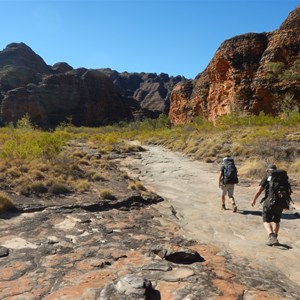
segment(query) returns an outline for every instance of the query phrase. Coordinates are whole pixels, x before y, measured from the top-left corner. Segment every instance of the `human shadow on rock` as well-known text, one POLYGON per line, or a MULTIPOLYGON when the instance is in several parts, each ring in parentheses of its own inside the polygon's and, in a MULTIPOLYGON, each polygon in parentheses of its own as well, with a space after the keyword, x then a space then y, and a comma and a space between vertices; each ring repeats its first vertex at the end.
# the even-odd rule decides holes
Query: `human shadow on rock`
POLYGON ((277 244, 269 246, 271 247, 278 248, 282 250, 289 250, 293 248, 289 245, 278 242, 277 244))
MULTIPOLYGON (((297 213, 287 213, 283 212, 281 218, 281 219, 290 220, 295 220, 300 218, 300 214, 296 212, 297 213)), ((243 215, 249 215, 260 216, 261 218, 262 214, 262 211, 254 211, 244 210, 240 210, 236 212, 243 215)))
POLYGON ((262 212, 260 211, 242 210, 238 210, 237 213, 244 215, 250 215, 261 216, 262 214, 262 212))

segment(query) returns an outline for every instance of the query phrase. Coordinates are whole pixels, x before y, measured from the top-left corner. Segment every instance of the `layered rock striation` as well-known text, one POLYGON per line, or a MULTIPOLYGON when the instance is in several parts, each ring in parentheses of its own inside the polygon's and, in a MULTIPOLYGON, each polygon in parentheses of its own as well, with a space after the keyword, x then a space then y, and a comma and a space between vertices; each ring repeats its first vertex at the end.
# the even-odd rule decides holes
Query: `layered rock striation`
POLYGON ((0 54, 0 122, 4 124, 18 121, 27 113, 35 124, 45 127, 54 127, 64 121, 71 119, 74 125, 93 126, 105 125, 136 118, 155 117, 162 113, 167 113, 169 109, 169 96, 174 85, 185 79, 181 77, 170 77, 166 74, 128 73, 120 73, 107 69, 90 69, 82 68, 74 69, 68 64, 64 62, 57 63, 52 66, 48 66, 41 57, 36 54, 32 49, 23 43, 10 43, 0 54))
POLYGON ((70 117, 75 125, 97 126, 132 118, 132 115, 129 107, 123 100, 108 77, 95 70, 89 70, 84 68, 74 69, 66 63, 58 63, 51 67, 46 64, 41 57, 31 50, 28 46, 23 43, 11 43, 0 54, 0 88, 1 94, 0 119, 3 124, 11 122, 16 122, 26 114, 29 114, 33 122, 39 125, 47 127, 56 126, 70 117))
POLYGON ((185 77, 179 75, 174 77, 164 73, 159 74, 153 73, 132 73, 124 72, 120 73, 110 69, 101 69, 99 70, 110 77, 118 91, 126 102, 130 104, 136 117, 139 115, 152 117, 156 118, 159 114, 163 113, 167 114, 169 112, 170 104, 170 96, 174 86, 178 83, 188 81, 185 77))
POLYGON ((293 11, 277 30, 269 33, 248 33, 234 37, 223 42, 204 71, 197 75, 194 80, 188 80, 182 76, 173 77, 166 74, 117 72, 110 69, 74 69, 66 63, 57 63, 52 66, 48 65, 24 43, 11 43, 0 54, 0 124, 15 122, 28 113, 35 124, 52 127, 70 118, 75 125, 96 126, 110 124, 124 120, 141 119, 148 117, 156 117, 162 113, 168 113, 172 123, 179 124, 190 122, 198 116, 213 120, 222 115, 230 113, 241 113, 258 114, 262 112, 275 114, 281 112, 283 107, 291 109, 299 104, 300 88, 300 39, 299 35, 300 23, 300 6, 293 11))
POLYGON ((280 111, 283 102, 294 98, 296 105, 300 95, 300 38, 299 34, 300 26, 300 6, 294 10, 276 31, 268 33, 250 33, 237 36, 223 42, 207 67, 203 72, 197 75, 195 79, 177 85, 172 92, 170 100, 170 118, 172 123, 179 124, 190 122, 198 116, 213 120, 222 115, 234 112, 256 114, 262 112, 275 114, 280 111))

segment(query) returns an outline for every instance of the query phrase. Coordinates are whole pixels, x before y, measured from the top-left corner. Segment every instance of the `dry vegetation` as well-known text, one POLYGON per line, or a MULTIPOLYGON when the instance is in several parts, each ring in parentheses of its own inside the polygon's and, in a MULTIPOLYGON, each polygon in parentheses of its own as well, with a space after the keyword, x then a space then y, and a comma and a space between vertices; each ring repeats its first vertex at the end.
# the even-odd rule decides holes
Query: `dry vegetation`
MULTIPOLYGON (((82 193, 90 190, 94 182, 104 183, 110 180, 108 173, 116 167, 107 157, 113 153, 121 154, 136 151, 143 151, 142 147, 128 142, 134 140, 138 140, 143 144, 152 144, 161 145, 175 151, 180 151, 202 161, 211 162, 219 162, 225 155, 230 154, 234 156, 239 165, 239 174, 256 179, 261 176, 267 164, 272 162, 287 170, 290 176, 295 178, 299 177, 300 169, 300 118, 299 113, 292 113, 287 119, 262 115, 258 116, 244 116, 228 115, 218 119, 215 124, 196 118, 193 123, 180 126, 171 126, 167 117, 162 116, 156 120, 147 120, 143 122, 121 123, 117 125, 98 128, 77 128, 71 125, 61 126, 51 132, 46 132, 33 127, 27 115, 14 127, 5 127, 0 129, 0 186, 2 191, 18 193, 26 196, 43 194, 52 195, 68 194, 73 192, 82 193)), ((107 199, 115 198, 114 191, 104 189, 98 191, 98 196, 107 199)), ((127 188, 144 192, 143 183, 137 182, 131 182, 127 188)), ((0 196, 0 209, 10 204, 9 198, 0 196)))

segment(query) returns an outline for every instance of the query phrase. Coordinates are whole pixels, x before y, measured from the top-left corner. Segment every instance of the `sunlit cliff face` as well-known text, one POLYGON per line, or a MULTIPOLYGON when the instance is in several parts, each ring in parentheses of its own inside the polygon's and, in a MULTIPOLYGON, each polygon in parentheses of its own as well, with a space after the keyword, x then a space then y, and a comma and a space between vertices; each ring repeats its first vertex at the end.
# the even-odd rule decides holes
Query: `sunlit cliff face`
POLYGON ((170 118, 172 123, 179 124, 190 122, 194 117, 199 116, 212 120, 221 115, 233 112, 244 112, 257 114, 261 111, 268 113, 276 113, 275 101, 282 101, 286 93, 294 93, 295 97, 300 96, 300 76, 296 78, 287 75, 295 71, 295 66, 300 60, 300 6, 288 16, 277 31, 269 33, 250 33, 234 37, 224 42, 216 52, 213 58, 205 70, 196 77, 193 81, 176 86, 171 95, 170 104, 170 118), (281 66, 280 70, 274 71, 274 66, 281 66))

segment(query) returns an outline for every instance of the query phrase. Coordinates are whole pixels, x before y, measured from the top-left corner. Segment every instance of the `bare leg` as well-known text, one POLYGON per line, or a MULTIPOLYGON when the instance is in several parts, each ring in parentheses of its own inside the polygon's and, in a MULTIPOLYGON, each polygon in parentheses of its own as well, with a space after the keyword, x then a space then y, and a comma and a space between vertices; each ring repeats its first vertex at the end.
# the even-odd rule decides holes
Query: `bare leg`
POLYGON ((236 212, 237 210, 237 208, 234 197, 230 197, 230 198, 232 202, 233 212, 236 212))
POLYGON ((279 229, 280 227, 280 223, 274 223, 273 221, 272 226, 273 232, 278 236, 279 229))
POLYGON ((273 233, 274 233, 273 229, 272 224, 268 222, 264 222, 263 225, 264 223, 264 227, 268 233, 268 234, 273 233))
POLYGON ((220 209, 225 210, 226 210, 225 203, 225 196, 222 195, 221 198, 222 204, 222 208, 220 209))
POLYGON ((223 196, 221 197, 222 203, 222 205, 225 205, 225 196, 223 196))
POLYGON ((264 226, 269 235, 267 242, 267 245, 271 246, 274 245, 278 244, 277 233, 278 235, 279 227, 279 223, 273 223, 263 222, 264 226))

